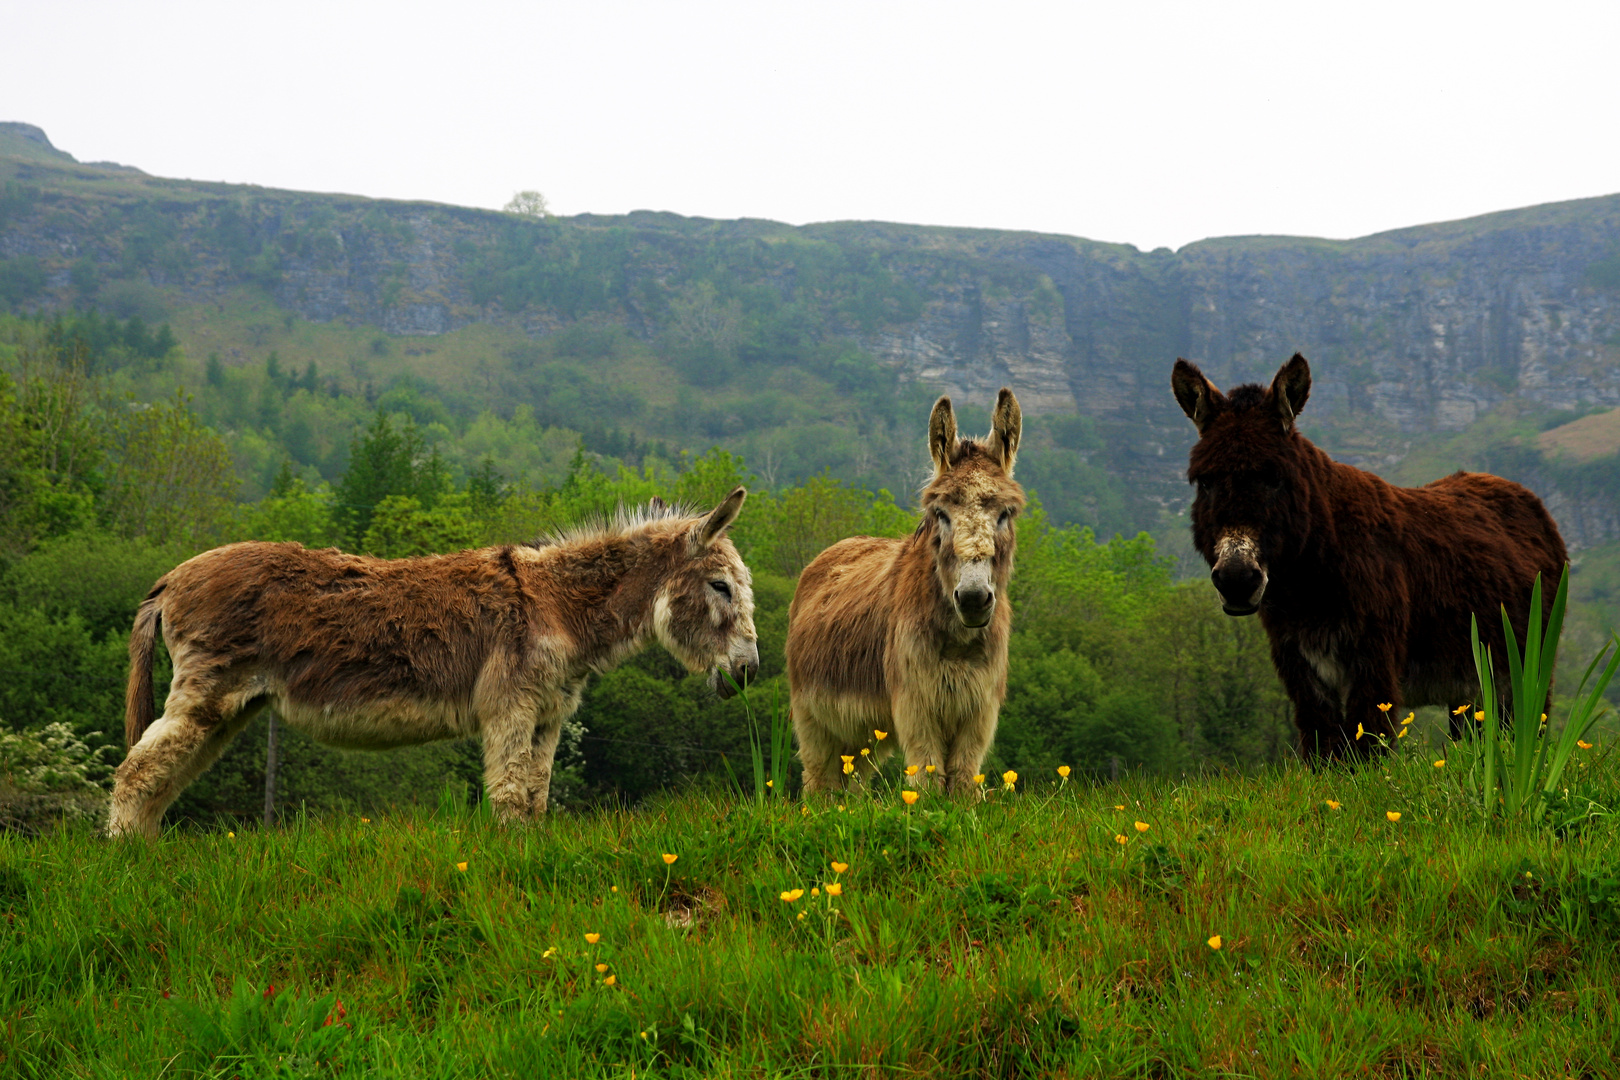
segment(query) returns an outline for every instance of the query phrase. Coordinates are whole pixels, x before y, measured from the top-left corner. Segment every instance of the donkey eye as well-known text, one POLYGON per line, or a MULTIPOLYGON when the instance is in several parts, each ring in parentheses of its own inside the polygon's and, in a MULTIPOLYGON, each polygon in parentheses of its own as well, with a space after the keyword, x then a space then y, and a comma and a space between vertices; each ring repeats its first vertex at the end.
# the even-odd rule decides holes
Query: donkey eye
POLYGON ((952 525, 949 517, 943 510, 935 510, 935 516, 941 527, 948 528, 952 525))
POLYGON ((1012 516, 1010 510, 1004 510, 1000 515, 998 521, 998 528, 1004 528, 1009 522, 1012 516))
POLYGON ((719 580, 709 582, 710 587, 722 596, 728 601, 732 599, 732 594, 730 586, 726 581, 719 580))

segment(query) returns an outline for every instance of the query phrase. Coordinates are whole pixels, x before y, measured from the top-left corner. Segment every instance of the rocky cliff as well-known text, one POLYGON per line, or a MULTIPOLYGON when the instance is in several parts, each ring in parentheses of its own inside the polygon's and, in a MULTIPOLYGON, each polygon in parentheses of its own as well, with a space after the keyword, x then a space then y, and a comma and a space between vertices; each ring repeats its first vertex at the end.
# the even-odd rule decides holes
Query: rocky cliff
POLYGON ((198 302, 250 282, 305 319, 370 324, 399 335, 436 335, 473 322, 499 322, 540 337, 577 321, 618 322, 644 340, 664 342, 692 304, 709 304, 712 347, 723 351, 796 333, 795 342, 852 340, 903 381, 986 404, 1000 385, 1014 386, 1030 415, 1077 412, 1093 418, 1107 437, 1100 458, 1167 508, 1186 497, 1179 475, 1192 431, 1167 393, 1168 368, 1177 355, 1195 359, 1220 384, 1265 379, 1296 349, 1311 358, 1317 379, 1306 417, 1313 432, 1339 454, 1375 468, 1396 463, 1415 439, 1464 428, 1506 401, 1547 412, 1620 406, 1620 195, 1538 207, 1341 242, 1285 237, 1226 238, 1151 252, 1063 236, 839 222, 798 228, 757 221, 716 222, 655 213, 534 220, 460 208, 162 180, 119 166, 76 163, 28 125, 0 125, 0 289, 15 308, 64 306, 105 294, 111 283, 162 288, 198 302))

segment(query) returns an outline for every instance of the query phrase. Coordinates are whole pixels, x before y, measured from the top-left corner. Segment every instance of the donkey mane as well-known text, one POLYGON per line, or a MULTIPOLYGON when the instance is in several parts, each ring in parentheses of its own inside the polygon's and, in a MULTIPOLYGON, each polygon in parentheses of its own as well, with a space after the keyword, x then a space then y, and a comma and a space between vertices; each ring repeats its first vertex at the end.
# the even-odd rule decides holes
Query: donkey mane
POLYGON ((687 503, 664 504, 661 500, 628 507, 621 505, 608 515, 591 515, 568 525, 547 530, 534 540, 520 546, 536 550, 566 547, 627 537, 634 533, 652 531, 654 526, 670 522, 685 523, 700 515, 697 507, 687 503))

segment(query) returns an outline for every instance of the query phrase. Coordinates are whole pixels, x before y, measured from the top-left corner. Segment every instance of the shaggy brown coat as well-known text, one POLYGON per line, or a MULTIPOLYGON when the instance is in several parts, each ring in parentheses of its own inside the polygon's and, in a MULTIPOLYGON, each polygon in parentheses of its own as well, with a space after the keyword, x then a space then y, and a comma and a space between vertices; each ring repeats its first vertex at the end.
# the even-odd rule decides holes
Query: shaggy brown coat
POLYGON ((1025 498, 1012 473, 1021 433, 1021 413, 1014 395, 1001 389, 990 435, 984 440, 958 439, 951 400, 942 397, 932 412, 929 443, 936 473, 920 497, 924 516, 906 539, 850 538, 826 549, 802 572, 791 608, 787 650, 792 715, 808 792, 834 789, 845 783, 844 756, 859 768, 872 768, 859 749, 874 746, 881 757, 895 742, 875 740, 874 731, 893 732, 908 764, 918 766, 911 783, 925 785, 937 774, 947 790, 969 790, 993 739, 1005 694, 1011 609, 1004 595, 1012 572, 1015 543, 1013 521, 1025 498))
POLYGON ((329 746, 381 748, 478 735, 483 739, 488 797, 502 819, 530 818, 546 809, 553 759, 563 721, 576 711, 588 673, 606 671, 654 638, 692 670, 712 669, 711 684, 726 693, 723 672, 742 682, 758 670, 750 574, 725 534, 746 494, 740 487, 710 513, 698 519, 658 507, 608 528, 578 532, 541 546, 505 546, 423 558, 385 560, 286 543, 236 543, 198 555, 162 577, 139 608, 130 644, 131 666, 126 703, 127 758, 117 771, 108 832, 156 835, 164 809, 264 707, 329 746), (151 670, 159 629, 175 665, 164 714, 153 722, 151 670))
POLYGON ((1310 395, 1310 365, 1296 353, 1266 389, 1251 383, 1224 395, 1191 363, 1178 359, 1171 378, 1174 395, 1201 434, 1190 455, 1188 478, 1197 487, 1192 509, 1193 541, 1208 562, 1227 614, 1260 614, 1278 673, 1293 701, 1303 754, 1311 758, 1371 753, 1377 740, 1355 737, 1357 727, 1393 739, 1402 709, 1428 705, 1458 706, 1474 700, 1477 684, 1470 642, 1470 615, 1478 615, 1482 639, 1504 656, 1499 606, 1506 605, 1522 643, 1534 577, 1555 585, 1567 558, 1557 526, 1535 494, 1496 476, 1459 472, 1416 489, 1400 488, 1358 468, 1333 461, 1295 429, 1294 419, 1310 395))

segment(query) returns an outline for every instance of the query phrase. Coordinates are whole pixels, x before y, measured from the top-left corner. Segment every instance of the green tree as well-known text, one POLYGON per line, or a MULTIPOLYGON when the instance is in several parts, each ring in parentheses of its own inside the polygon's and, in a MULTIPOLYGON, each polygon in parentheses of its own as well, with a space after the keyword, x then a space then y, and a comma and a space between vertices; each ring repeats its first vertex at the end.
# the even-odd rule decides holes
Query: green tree
POLYGON ((391 495, 414 498, 421 509, 432 509, 440 497, 452 490, 448 469, 436 449, 429 448, 414 420, 408 418, 396 428, 393 416, 379 408, 370 426, 352 440, 348 467, 335 489, 340 511, 344 515, 347 539, 355 545, 361 545, 370 529, 376 506, 391 495))
POLYGON ((112 530, 126 537, 145 537, 159 544, 178 543, 200 548, 220 539, 230 523, 238 483, 229 452, 218 435, 200 422, 191 409, 191 397, 182 390, 168 403, 145 404, 131 400, 113 413, 110 422, 112 449, 106 494, 100 510, 112 530))
POLYGON ((374 509, 370 525, 361 543, 361 550, 385 558, 400 558, 455 551, 476 545, 484 530, 473 515, 470 497, 462 492, 442 497, 434 507, 426 508, 413 496, 391 495, 383 499, 374 509))
POLYGON ((544 195, 538 191, 530 189, 516 192, 503 208, 504 212, 521 216, 544 219, 551 216, 548 202, 544 195))

